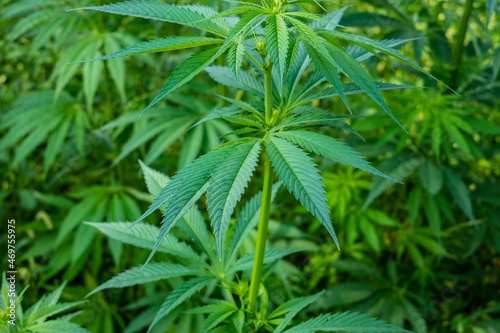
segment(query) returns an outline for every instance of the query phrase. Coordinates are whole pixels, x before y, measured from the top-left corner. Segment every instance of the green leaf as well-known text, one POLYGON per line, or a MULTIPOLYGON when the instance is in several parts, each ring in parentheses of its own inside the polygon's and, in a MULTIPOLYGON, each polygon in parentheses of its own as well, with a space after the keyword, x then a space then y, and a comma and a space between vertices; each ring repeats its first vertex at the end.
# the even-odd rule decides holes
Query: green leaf
POLYGON ((33 130, 17 148, 16 148, 14 157, 11 163, 11 167, 16 166, 38 147, 38 146, 42 144, 46 137, 49 131, 56 127, 61 121, 61 117, 52 117, 49 121, 33 130))
MULTIPOLYGON (((318 99, 329 98, 339 96, 339 95, 335 88, 331 87, 323 90, 315 94, 310 95, 299 103, 299 105, 302 105, 318 99)), ((403 85, 394 84, 379 82, 375 82, 377 89, 381 91, 399 89, 422 88, 422 87, 403 85)), ((365 93, 363 89, 359 88, 356 84, 352 83, 348 83, 343 85, 343 90, 345 95, 356 95, 365 93)))
POLYGON ((249 12, 240 19, 234 26, 230 31, 228 36, 225 41, 224 45, 222 47, 226 46, 238 37, 240 36, 244 37, 249 31, 251 32, 259 26, 263 19, 265 13, 261 10, 255 10, 249 12))
POLYGON ((248 73, 244 71, 240 71, 238 79, 233 76, 230 68, 226 67, 218 66, 210 66, 205 69, 211 78, 217 82, 226 86, 242 90, 263 98, 264 96, 264 84, 255 77, 248 73))
MULTIPOLYGON (((126 100, 125 85, 126 70, 125 69, 125 63, 123 59, 113 59, 105 63, 108 69, 111 77, 114 82, 119 93, 123 104, 126 100)), ((117 51, 120 47, 117 41, 111 35, 106 35, 104 43, 104 48, 106 53, 110 54, 113 52, 117 51)))
POLYGON ((352 34, 334 31, 328 31, 327 34, 335 37, 341 39, 351 42, 375 54, 377 53, 375 50, 382 52, 394 57, 413 68, 423 73, 433 79, 442 84, 449 89, 453 91, 452 89, 429 73, 421 67, 414 61, 401 53, 395 49, 387 46, 380 42, 372 40, 368 38, 352 34))
POLYGON ((266 31, 265 36, 266 44, 266 48, 271 59, 273 63, 276 67, 278 71, 279 78, 282 82, 285 69, 285 65, 288 48, 288 35, 287 26, 285 21, 281 14, 275 14, 268 17, 266 24, 266 31))
POLYGON ((229 27, 225 19, 204 20, 219 14, 211 7, 193 5, 183 6, 172 5, 155 1, 127 1, 119 3, 101 6, 94 6, 78 8, 72 10, 86 9, 116 14, 169 22, 185 25, 208 31, 221 36, 226 36, 229 31, 229 27))
POLYGON ((164 206, 171 197, 175 194, 178 189, 188 185, 187 189, 190 194, 197 193, 199 189, 203 187, 207 184, 211 174, 217 165, 217 164, 227 151, 229 148, 226 146, 218 150, 216 150, 200 157, 178 172, 166 186, 162 188, 157 197, 156 196, 153 203, 143 215, 134 222, 134 224, 139 222, 151 214, 156 210, 164 206), (193 174, 197 176, 192 179, 193 174))
POLYGON ((278 125, 271 129, 271 132, 277 132, 284 129, 292 127, 301 127, 305 125, 321 125, 338 126, 337 124, 344 121, 346 119, 356 118, 356 116, 340 116, 334 115, 328 112, 317 113, 311 112, 306 113, 308 114, 301 114, 283 121, 278 125))
MULTIPOLYGON (((424 160, 420 158, 415 158, 404 155, 389 159, 383 162, 379 169, 383 170, 390 177, 400 182, 403 181, 418 168, 423 164, 424 160)), ((362 208, 365 209, 380 195, 395 184, 394 182, 388 179, 380 178, 375 178, 372 183, 368 196, 362 208)))
POLYGON ((404 329, 398 328, 383 321, 375 319, 363 314, 344 312, 345 313, 327 314, 321 315, 300 324, 284 332, 287 333, 301 333, 321 331, 344 331, 356 333, 376 333, 399 332, 403 332, 412 333, 409 331, 404 329))
POLYGON ((222 257, 223 244, 226 238, 228 228, 230 219, 236 205, 240 200, 257 164, 260 150, 260 140, 255 139, 238 147, 227 154, 227 156, 214 171, 207 193, 207 203, 213 231, 216 240, 219 259, 223 258, 222 257))
POLYGON ((430 196, 434 196, 436 194, 442 189, 443 181, 442 171, 438 168, 435 164, 428 160, 426 160, 419 169, 419 173, 420 179, 424 188, 428 190, 430 196))
POLYGON ((53 163, 57 155, 61 148, 68 133, 71 122, 71 118, 66 118, 62 123, 58 125, 57 129, 53 132, 48 141, 47 146, 44 153, 44 173, 47 173, 49 169, 53 163))
MULTIPOLYGON (((303 250, 291 249, 277 249, 267 247, 264 256, 264 264, 274 262, 281 259, 286 256, 302 251, 303 250)), ((234 264, 229 267, 228 274, 232 274, 236 272, 251 269, 253 266, 254 258, 255 254, 254 253, 248 254, 238 259, 234 264)))
POLYGON ((152 197, 157 197, 162 188, 164 188, 170 179, 169 177, 162 173, 151 168, 145 164, 140 160, 139 161, 140 165, 148 191, 152 197))
MULTIPOLYGON (((241 246, 249 234, 257 225, 259 221, 260 212, 262 196, 262 190, 259 193, 250 199, 240 212, 237 217, 231 238, 227 258, 229 263, 232 261, 236 254, 237 249, 241 246)), ((272 186, 271 201, 273 201, 278 191, 281 186, 281 182, 277 182, 272 186)))
POLYGON ((486 0, 487 14, 487 19, 486 26, 490 25, 489 24, 489 22, 493 14, 497 9, 498 4, 498 0, 486 0))
POLYGON ((58 247, 62 242, 73 229, 87 218, 88 218, 98 205, 102 199, 102 195, 90 195, 81 202, 74 206, 66 215, 60 227, 59 228, 59 232, 55 244, 58 247))
POLYGON ((201 124, 209 120, 218 119, 242 113, 245 110, 243 110, 235 105, 231 105, 226 107, 220 108, 218 108, 209 113, 203 118, 190 127, 192 128, 201 124))
POLYGON ((359 222, 359 226, 364 238, 367 242, 376 252, 380 252, 380 242, 376 231, 373 225, 367 218, 363 217, 361 217, 359 222))
POLYGON ((450 169, 444 168, 443 170, 447 187, 457 204, 460 208, 471 221, 475 219, 473 211, 473 207, 471 201, 470 194, 469 190, 464 182, 452 171, 450 169))
POLYGON ((101 290, 112 288, 121 288, 141 284, 163 280, 175 277, 179 277, 191 275, 196 275, 203 274, 203 271, 196 268, 187 267, 179 264, 165 263, 152 263, 144 267, 135 267, 119 274, 90 292, 87 297, 101 290))
POLYGON ((333 11, 322 16, 321 17, 323 20, 329 22, 329 24, 325 24, 325 23, 319 21, 315 21, 311 23, 310 27, 314 30, 314 29, 318 29, 335 30, 336 26, 340 23, 340 21, 342 18, 345 11, 348 7, 347 6, 335 11, 333 11))
POLYGON ((190 208, 181 220, 179 225, 182 231, 190 238, 192 242, 196 244, 202 251, 206 253, 212 262, 216 262, 215 261, 216 256, 213 250, 213 240, 210 234, 206 225, 205 220, 195 205, 194 207, 190 208))
POLYGON ((286 315, 274 331, 276 333, 281 333, 288 325, 295 316, 309 305, 313 303, 320 297, 324 294, 324 290, 311 296, 301 297, 293 299, 282 304, 277 308, 269 315, 268 319, 276 318, 286 313, 286 315))
POLYGON ((199 126, 190 131, 182 144, 181 153, 178 160, 178 169, 182 169, 191 162, 198 156, 199 156, 202 146, 205 129, 205 123, 203 126, 199 126))
MULTIPOLYGON (((257 104, 255 103, 250 104, 240 100, 229 98, 228 97, 220 96, 220 97, 224 99, 245 111, 249 112, 250 113, 256 118, 259 120, 263 121, 264 117, 263 112, 258 110, 257 108, 252 105, 253 104, 257 104)), ((259 108, 263 109, 265 107, 261 104, 259 104, 259 108)))
MULTIPOLYGON (((100 78, 103 66, 102 62, 97 62, 93 63, 83 63, 83 90, 87 103, 87 109, 92 110, 93 103, 95 95, 100 78)), ((101 46, 101 41, 93 43, 89 46, 88 56, 93 57, 99 57, 102 53, 98 50, 101 46)))
POLYGON ((341 81, 335 65, 333 61, 326 50, 326 49, 315 47, 307 43, 305 45, 307 51, 313 62, 316 67, 321 73, 324 76, 337 92, 348 109, 350 113, 351 110, 344 93, 343 90, 341 81))
POLYGON ((239 309, 235 315, 233 317, 233 324, 235 327, 238 333, 243 333, 243 328, 245 324, 245 312, 243 309, 239 309))
POLYGON ((241 69, 243 63, 243 59, 245 51, 245 46, 243 41, 238 41, 238 42, 230 47, 228 51, 227 59, 230 67, 235 78, 238 80, 241 69))
POLYGON ((61 319, 51 320, 35 324, 25 328, 31 332, 44 333, 65 333, 69 332, 76 333, 89 333, 89 331, 74 323, 61 319))
POLYGON ((401 124, 395 117, 389 109, 386 103, 376 85, 369 75, 359 63, 349 55, 346 51, 334 44, 327 44, 330 51, 330 55, 335 61, 339 70, 347 74, 351 80, 369 96, 381 106, 384 110, 400 127, 404 128, 401 124))
POLYGON ((226 306, 226 307, 219 310, 213 312, 208 315, 203 323, 202 332, 203 333, 209 332, 212 328, 216 327, 217 325, 221 323, 232 314, 237 311, 238 311, 238 308, 234 306, 226 306))
POLYGON ((429 223, 437 238, 440 239, 441 235, 441 218, 437 204, 434 198, 427 196, 424 203, 424 208, 425 214, 429 223))
POLYGON ((178 306, 193 295, 198 292, 202 289, 210 284, 214 279, 210 277, 198 277, 193 279, 192 279, 185 282, 175 289, 168 295, 154 319, 148 330, 148 333, 151 332, 152 329, 159 321, 170 313, 178 306))
POLYGON ((143 112, 147 111, 149 109, 160 100, 173 91, 188 82, 199 73, 219 57, 224 49, 224 46, 220 48, 217 47, 205 50, 192 56, 180 64, 168 78, 165 84, 152 102, 145 108, 143 112))
MULTIPOLYGON (((97 229, 109 237, 123 243, 146 249, 153 250, 159 230, 157 227, 143 223, 139 223, 134 226, 134 228, 129 229, 132 223, 128 222, 109 222, 97 223, 87 222, 87 224, 97 229)), ((180 242, 174 235, 167 234, 158 249, 159 252, 166 253, 200 263, 204 262, 194 250, 184 242, 180 242)))
POLYGON ((323 42, 315 32, 301 21, 288 17, 287 20, 291 22, 300 34, 303 40, 308 54, 316 67, 334 88, 342 99, 349 111, 351 111, 344 94, 342 86, 335 62, 331 57, 323 42))
POLYGON ((441 122, 449 135, 451 139, 457 143, 459 148, 469 157, 472 157, 471 151, 467 142, 467 141, 460 131, 457 128, 457 127, 448 121, 444 120, 446 121, 441 122))
POLYGON ((136 222, 141 220, 168 200, 169 200, 161 224, 160 232, 158 236, 156 244, 146 263, 151 259, 164 237, 181 217, 187 212, 207 189, 213 171, 229 151, 234 148, 234 144, 229 144, 201 157, 191 163, 185 168, 178 172, 160 193, 146 213, 140 218, 136 222))
POLYGON ((55 304, 41 308, 40 307, 35 311, 31 312, 27 312, 24 321, 25 325, 27 326, 37 323, 35 322, 43 321, 49 317, 53 316, 66 311, 82 304, 86 303, 86 301, 78 301, 80 302, 63 303, 55 304))
POLYGON ((223 39, 203 37, 193 36, 174 36, 170 37, 160 38, 144 42, 128 47, 104 56, 86 60, 78 61, 79 62, 88 62, 100 60, 104 60, 133 55, 161 52, 203 46, 207 45, 220 44, 224 43, 223 39))
POLYGON ((333 138, 318 133, 303 131, 288 131, 274 134, 298 145, 307 150, 323 156, 337 162, 354 167, 381 177, 396 181, 373 167, 357 152, 345 144, 333 138))
POLYGON ((339 248, 338 240, 336 236, 330 219, 328 206, 326 202, 325 190, 318 170, 310 157, 302 150, 293 144, 283 139, 271 136, 265 140, 266 151, 271 161, 273 167, 280 179, 288 189, 311 213, 319 219, 321 223, 325 226, 339 248))

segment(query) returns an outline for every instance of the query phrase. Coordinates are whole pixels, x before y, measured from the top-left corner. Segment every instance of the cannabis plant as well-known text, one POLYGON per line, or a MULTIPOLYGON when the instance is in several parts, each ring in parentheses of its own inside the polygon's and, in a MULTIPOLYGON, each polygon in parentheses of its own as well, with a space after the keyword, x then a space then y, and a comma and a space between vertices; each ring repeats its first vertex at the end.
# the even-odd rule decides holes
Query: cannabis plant
POLYGON ((56 289, 50 293, 45 295, 28 309, 24 311, 21 303, 28 286, 26 287, 17 295, 14 289, 11 288, 11 281, 7 281, 6 274, 2 273, 2 278, 0 302, 0 331, 6 333, 24 333, 31 332, 46 333, 63 332, 88 333, 88 331, 77 324, 71 321, 80 312, 75 312, 61 316, 61 314, 81 305, 86 301, 64 303, 59 302, 65 283, 62 284, 56 289), (15 313, 14 317, 9 315, 15 313))
MULTIPOLYGON (((204 31, 202 36, 171 36, 144 42, 93 60, 111 59, 124 56, 198 47, 207 47, 184 61, 174 70, 159 93, 143 112, 147 111, 160 100, 185 84, 205 69, 217 82, 254 95, 245 100, 220 96, 231 105, 215 110, 195 126, 209 119, 223 119, 239 127, 234 133, 243 137, 225 143, 209 153, 195 160, 179 171, 159 192, 150 208, 128 228, 134 226, 158 209, 164 209, 159 235, 146 264, 160 248, 170 231, 205 193, 219 260, 223 261, 228 254, 225 243, 230 226, 231 216, 258 164, 264 166, 264 180, 256 246, 248 300, 241 306, 258 317, 258 298, 262 295, 259 311, 267 307, 261 281, 265 254, 274 172, 285 186, 325 227, 339 248, 339 244, 332 224, 321 178, 313 160, 303 149, 341 163, 346 164, 385 178, 392 179, 373 167, 358 153, 340 141, 316 131, 319 126, 330 126, 356 132, 347 123, 352 116, 334 115, 310 103, 338 95, 350 112, 347 95, 366 94, 372 99, 399 124, 382 97, 381 91, 409 87, 394 84, 374 82, 359 62, 373 55, 387 54, 435 79, 416 63, 392 47, 406 41, 377 41, 338 30, 338 24, 344 9, 322 15, 314 14, 305 9, 308 0, 280 1, 263 0, 259 4, 244 2, 221 13, 210 7, 194 5, 177 6, 153 1, 132 1, 102 6, 82 8, 98 11, 176 23, 204 31), (226 56, 228 67, 208 67, 221 56, 226 56), (343 76, 350 78, 353 82, 343 84, 343 76), (346 51, 344 43, 352 44, 346 51)), ((343 330, 363 331, 356 327, 354 316, 342 314, 321 316, 288 331, 313 332, 319 330, 337 330, 335 317, 353 325, 342 326, 343 330)))
MULTIPOLYGON (((232 235, 227 238, 225 255, 220 261, 217 255, 214 237, 209 232, 202 214, 196 206, 191 207, 178 223, 181 232, 178 237, 171 233, 166 236, 156 251, 169 255, 174 262, 159 262, 151 263, 144 267, 138 266, 119 274, 92 291, 89 296, 103 290, 158 282, 168 279, 183 279, 167 295, 159 306, 156 292, 148 295, 135 302, 147 307, 126 329, 126 333, 135 332, 148 324, 146 317, 153 311, 154 315, 148 332, 163 332, 175 327, 176 331, 209 332, 216 328, 221 332, 245 332, 253 324, 256 328, 263 327, 272 332, 283 332, 296 316, 308 306, 325 294, 323 291, 311 296, 293 299, 273 308, 267 288, 261 286, 263 302, 257 316, 253 317, 244 306, 247 302, 249 286, 244 274, 239 281, 234 281, 235 274, 249 270, 255 257, 253 253, 240 256, 245 240, 259 222, 261 207, 262 193, 258 193, 243 207, 235 222, 232 235), (206 305, 188 311, 186 316, 189 320, 180 320, 177 326, 173 326, 174 321, 181 313, 178 309, 182 303, 200 293, 204 288, 208 289, 203 298, 209 298, 206 305), (208 314, 199 328, 190 315, 208 314), (220 286, 224 300, 216 299, 215 286, 220 286), (237 296, 237 302, 233 295, 237 296)), ((291 328, 285 332, 311 332, 333 328, 355 332, 369 329, 386 332, 395 332, 404 331, 390 325, 356 313, 344 313, 342 314, 320 316, 291 328)), ((102 223, 86 223, 109 237, 123 243, 151 250, 155 247, 158 228, 149 224, 139 222, 131 229, 131 222, 104 222, 102 223)), ((148 192, 155 197, 170 180, 169 177, 151 168, 140 162, 148 192)), ((296 249, 281 249, 267 247, 264 257, 264 263, 274 264, 286 256, 300 251, 296 249)), ((275 198, 282 183, 277 182, 273 187, 271 197, 275 198)))

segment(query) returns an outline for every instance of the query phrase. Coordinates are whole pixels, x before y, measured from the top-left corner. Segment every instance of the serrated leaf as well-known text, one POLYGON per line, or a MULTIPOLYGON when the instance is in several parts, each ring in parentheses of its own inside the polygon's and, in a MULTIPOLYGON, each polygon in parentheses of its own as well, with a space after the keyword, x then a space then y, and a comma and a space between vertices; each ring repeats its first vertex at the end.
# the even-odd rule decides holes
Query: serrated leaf
POLYGON ((156 244, 146 263, 150 260, 163 240, 163 238, 175 224, 199 198, 207 189, 212 173, 220 162, 231 149, 234 148, 235 144, 228 144, 199 158, 177 173, 161 192, 156 200, 144 215, 136 222, 141 220, 168 200, 165 213, 162 220, 160 231, 156 244))
POLYGON ((227 307, 217 311, 215 311, 209 314, 206 318, 203 324, 202 331, 202 333, 204 333, 208 332, 219 324, 221 323, 232 314, 237 311, 238 311, 238 308, 234 306, 230 307, 227 307))
POLYGON ((152 197, 156 197, 158 195, 162 188, 164 188, 170 179, 169 177, 162 173, 153 169, 140 160, 139 161, 140 167, 143 173, 144 180, 146 184, 149 193, 152 197))
POLYGON ((302 150, 293 144, 283 139, 271 136, 265 140, 266 151, 271 161, 273 167, 280 179, 288 189, 311 213, 319 219, 321 223, 325 226, 339 248, 338 241, 331 222, 323 184, 318 170, 310 157, 302 150))
MULTIPOLYGON (((299 103, 299 105, 305 104, 310 102, 314 100, 328 98, 332 97, 339 96, 338 92, 332 87, 323 90, 315 94, 311 95, 299 103)), ((381 91, 399 89, 422 88, 422 87, 403 85, 394 84, 379 82, 375 82, 377 89, 381 91)), ((353 83, 348 83, 343 85, 343 90, 345 95, 353 95, 364 94, 364 90, 363 90, 353 83)))
MULTIPOLYGON (((134 228, 129 229, 132 223, 128 222, 111 222, 95 223, 87 222, 87 224, 97 229, 101 232, 110 237, 125 244, 129 244, 138 247, 153 250, 159 230, 157 227, 143 223, 139 223, 134 226, 134 228)), ((185 243, 180 241, 174 236, 169 233, 158 248, 158 252, 167 253, 179 257, 203 263, 203 261, 193 249, 185 243)))
POLYGON ((212 176, 207 193, 207 199, 208 209, 211 220, 212 229, 216 239, 218 253, 220 259, 222 258, 223 244, 226 238, 228 228, 230 219, 236 205, 239 201, 248 183, 257 164, 260 148, 260 140, 256 139, 244 144, 243 144, 231 151, 215 170, 212 176))
POLYGON ((208 114, 203 118, 191 126, 193 127, 197 126, 209 120, 224 118, 224 117, 229 116, 235 115, 243 112, 244 111, 240 108, 234 105, 231 105, 226 107, 220 108, 214 110, 208 114))
POLYGON ((347 74, 351 80, 369 96, 381 106, 384 110, 400 127, 404 128, 400 122, 395 117, 390 110, 373 80, 359 63, 349 55, 346 51, 334 44, 327 44, 330 51, 330 55, 335 61, 339 70, 347 74))
POLYGON ((26 329, 32 332, 43 333, 65 333, 69 332, 76 333, 89 333, 89 331, 74 323, 65 320, 59 319, 54 319, 56 320, 51 320, 43 322, 37 323, 33 325, 26 327, 26 329))
POLYGON ((177 306, 181 304, 187 299, 202 289, 210 284, 214 279, 210 277, 198 277, 193 279, 192 279, 185 282, 175 289, 168 295, 154 319, 148 330, 149 333, 155 325, 160 320, 166 316, 174 310, 177 306))
POLYGON ((346 40, 366 49, 371 52, 376 54, 376 50, 387 54, 398 59, 404 63, 419 71, 433 79, 442 84, 449 89, 453 91, 453 90, 441 81, 425 70, 421 67, 414 61, 401 53, 395 49, 387 46, 382 43, 370 39, 365 37, 359 36, 352 34, 334 31, 330 31, 326 33, 335 37, 346 40))
POLYGON ((233 324, 235 327, 238 333, 243 333, 243 328, 245 324, 245 314, 244 310, 240 309, 233 317, 233 324))
POLYGON ((213 247, 214 242, 210 234, 206 225, 205 219, 197 208, 197 206, 190 208, 181 220, 179 226, 182 231, 190 238, 193 243, 205 253, 206 253, 212 262, 215 262, 216 256, 213 247))
POLYGON ((196 268, 188 267, 179 264, 165 263, 152 263, 144 267, 137 267, 124 271, 95 289, 88 294, 87 297, 101 290, 112 288, 121 288, 141 284, 158 281, 175 277, 179 277, 191 275, 198 275, 204 272, 196 268))
POLYGON ((229 66, 235 78, 238 80, 241 69, 243 62, 243 58, 245 50, 245 46, 243 42, 244 41, 238 41, 237 43, 233 45, 229 48, 227 58, 229 66))
POLYGON ((381 177, 396 181, 373 167, 357 152, 345 144, 333 138, 318 133, 303 131, 287 131, 274 134, 298 145, 307 150, 323 156, 337 162, 354 167, 381 177))
POLYGON ((329 22, 329 24, 325 24, 325 23, 319 21, 315 21, 310 24, 311 29, 318 29, 335 30, 336 26, 340 23, 340 21, 342 18, 345 11, 348 7, 347 6, 335 11, 333 11, 322 16, 321 17, 323 20, 329 22))
POLYGON ((221 44, 225 43, 223 39, 194 36, 173 36, 171 37, 159 38, 157 39, 139 43, 104 56, 86 60, 78 61, 79 62, 88 62, 100 60, 104 60, 127 56, 168 51, 203 46, 208 45, 221 44))
POLYGON ((345 96, 337 69, 334 61, 329 54, 321 39, 314 33, 311 34, 312 30, 307 32, 306 28, 309 29, 305 24, 297 20, 293 20, 294 26, 300 26, 306 31, 298 30, 301 32, 305 47, 307 52, 315 66, 334 88, 341 98, 350 112, 350 108, 345 96))
POLYGON ((73 10, 86 9, 116 14, 169 22, 185 25, 208 31, 221 36, 226 36, 229 31, 229 27, 226 21, 222 20, 207 20, 205 19, 219 15, 216 11, 210 7, 193 5, 183 6, 172 5, 155 1, 127 1, 103 6, 94 6, 78 8, 73 10))
MULTIPOLYGON (((264 256, 264 264, 270 263, 279 260, 284 257, 294 253, 301 252, 301 250, 293 249, 277 249, 267 247, 264 256)), ((240 258, 233 264, 229 266, 228 274, 232 274, 236 272, 246 270, 252 268, 255 254, 253 252, 252 254, 248 254, 240 258)))
POLYGON ((269 319, 278 317, 286 313, 286 315, 280 323, 275 329, 274 333, 279 333, 283 331, 297 314, 309 305, 316 301, 320 297, 324 294, 324 290, 314 295, 303 297, 296 298, 284 303, 277 308, 269 315, 269 319))
POLYGON ((143 112, 147 111, 149 109, 160 100, 176 89, 188 82, 195 76, 203 70, 220 56, 224 49, 224 46, 220 48, 216 47, 202 51, 192 56, 180 64, 168 78, 165 84, 152 102, 145 108, 143 112))
POLYGON ((288 47, 288 33, 286 23, 283 17, 279 14, 275 14, 268 17, 266 24, 266 32, 265 36, 266 44, 266 48, 271 59, 273 63, 276 67, 278 72, 279 78, 282 82, 285 69, 285 65, 288 47))
POLYGON ((214 170, 220 160, 230 148, 226 146, 218 150, 216 150, 200 157, 178 172, 166 186, 162 188, 157 197, 156 196, 153 203, 143 215, 134 222, 134 224, 141 221, 156 210, 164 207, 170 198, 175 194, 178 189, 183 187, 187 184, 196 192, 207 183, 213 170, 214 170), (193 175, 193 174, 198 175, 190 183, 189 181, 193 175))
POLYGON ((264 84, 255 77, 248 73, 244 71, 240 71, 237 81, 232 74, 231 69, 227 67, 217 66, 211 66, 206 68, 205 69, 211 78, 217 82, 226 86, 242 90, 263 98, 264 96, 264 84))
POLYGON ((284 129, 292 127, 299 127, 307 125, 333 125, 335 126, 338 122, 342 122, 346 119, 356 118, 356 116, 337 116, 332 114, 328 112, 316 113, 312 112, 308 114, 301 114, 283 121, 283 122, 273 128, 272 128, 270 132, 277 132, 284 129))
POLYGON ((410 331, 400 328, 398 328, 383 321, 375 319, 363 314, 344 312, 345 313, 327 314, 321 315, 300 324, 284 332, 287 333, 301 333, 321 331, 344 331, 356 333, 376 333, 399 332, 404 332, 411 333, 410 331))
MULTIPOLYGON (((262 196, 262 191, 249 200, 238 215, 231 238, 227 258, 228 258, 227 262, 229 263, 232 261, 236 254, 237 249, 241 246, 248 235, 257 225, 259 221, 260 212, 262 196)), ((273 184, 271 196, 271 203, 276 196, 277 192, 281 186, 281 182, 273 184)))

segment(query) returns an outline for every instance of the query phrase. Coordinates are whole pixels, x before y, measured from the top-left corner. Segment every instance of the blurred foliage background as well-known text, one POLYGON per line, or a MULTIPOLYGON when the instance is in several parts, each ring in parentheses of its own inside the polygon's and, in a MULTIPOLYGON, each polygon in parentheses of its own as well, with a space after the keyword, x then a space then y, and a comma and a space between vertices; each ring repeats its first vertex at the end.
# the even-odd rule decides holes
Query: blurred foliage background
MULTIPOLYGON (((272 218, 289 228, 270 228, 273 247, 310 249, 280 262, 266 282, 275 289, 274 298, 308 295, 326 288, 327 292, 314 306, 314 312, 349 310, 367 313, 416 332, 500 332, 500 293, 500 27, 495 10, 497 1, 385 0, 340 0, 322 5, 334 10, 347 6, 341 24, 374 39, 414 38, 400 50, 418 61, 427 70, 456 89, 460 97, 400 64, 374 57, 364 62, 371 75, 381 81, 427 87, 384 93, 384 98, 409 133, 405 133, 368 98, 358 97, 348 100, 357 114, 365 115, 350 123, 365 139, 343 131, 332 133, 356 148, 383 172, 405 183, 398 185, 342 165, 334 165, 318 158, 325 180, 332 217, 343 251, 337 251, 323 228, 287 194, 275 202, 272 218)), ((212 120, 189 131, 189 127, 223 102, 214 98, 215 93, 243 99, 246 94, 219 86, 204 73, 143 116, 137 116, 158 91, 168 73, 193 51, 180 51, 84 63, 73 62, 101 56, 143 40, 191 33, 177 25, 67 9, 111 3, 107 0, 1 0, 0 5, 0 151, 2 243, 4 247, 7 218, 18 220, 17 239, 18 289, 30 284, 22 302, 28 307, 67 281, 61 299, 80 302, 95 287, 127 268, 144 263, 149 251, 120 244, 81 222, 134 221, 151 201, 141 177, 138 159, 170 176, 196 157, 216 147, 231 129, 224 121, 212 120)), ((161 304, 161 297, 141 297, 164 293, 180 282, 170 281, 95 294, 84 303, 74 320, 91 332, 122 332, 139 315, 146 323, 127 332, 139 332, 151 321, 142 310, 147 306, 161 304)), ((336 114, 348 113, 338 98, 315 103, 336 114)), ((199 0, 192 3, 213 5, 223 9, 233 6, 230 2, 199 0)), ((309 6, 319 14, 323 10, 312 2, 309 6)), ((172 319, 171 332, 181 329, 172 319)), ((158 254, 156 260, 168 258, 167 254, 158 254)), ((158 224, 159 214, 148 222, 158 224)))

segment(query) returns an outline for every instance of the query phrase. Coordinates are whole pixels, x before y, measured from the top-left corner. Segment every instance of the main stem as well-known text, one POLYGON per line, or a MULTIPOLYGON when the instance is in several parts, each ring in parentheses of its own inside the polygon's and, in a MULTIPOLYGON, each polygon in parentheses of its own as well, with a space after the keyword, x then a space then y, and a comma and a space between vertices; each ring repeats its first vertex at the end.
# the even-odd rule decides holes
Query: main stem
POLYGON ((462 56, 464 48, 464 42, 467 30, 468 24, 471 14, 472 10, 473 0, 467 0, 465 6, 464 12, 460 23, 458 32, 456 38, 456 42, 453 46, 452 52, 452 56, 451 89, 457 89, 459 85, 459 73, 460 65, 462 60, 462 56))
MULTIPOLYGON (((270 212, 271 200, 273 171, 268 157, 264 152, 264 181, 263 185, 261 207, 256 246, 249 296, 249 309, 255 312, 263 268, 264 256, 266 245, 270 212)), ((266 123, 269 124, 272 114, 272 68, 272 64, 270 61, 264 71, 265 91, 265 105, 266 123)))

